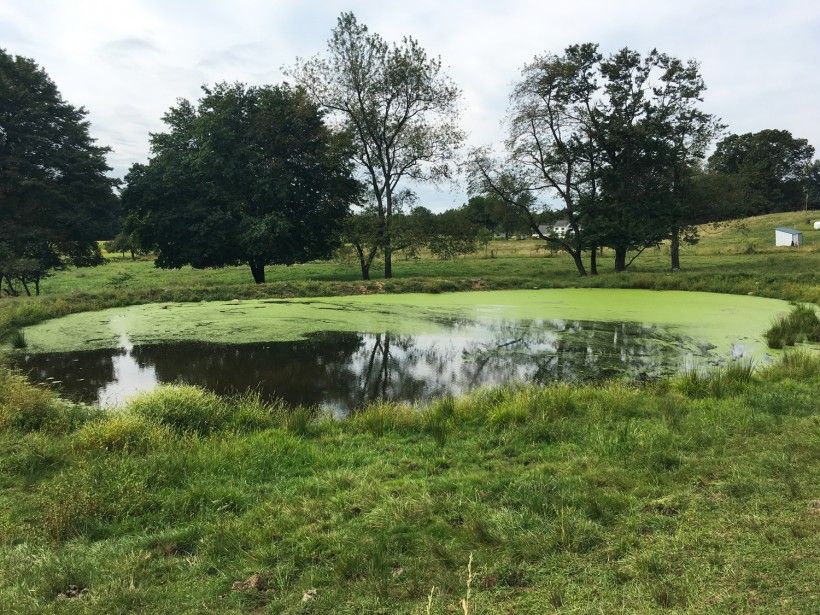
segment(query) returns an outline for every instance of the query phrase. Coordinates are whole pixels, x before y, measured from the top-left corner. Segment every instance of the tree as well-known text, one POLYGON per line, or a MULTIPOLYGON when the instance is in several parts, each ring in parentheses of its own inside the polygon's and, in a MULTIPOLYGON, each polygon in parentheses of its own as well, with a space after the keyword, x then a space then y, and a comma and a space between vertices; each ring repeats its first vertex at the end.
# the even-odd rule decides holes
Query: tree
POLYGON ((698 63, 692 59, 685 63, 669 54, 660 54, 655 61, 661 72, 653 89, 653 96, 656 106, 653 120, 666 151, 665 155, 670 184, 669 198, 665 210, 670 242, 670 258, 672 271, 680 270, 680 241, 692 244, 697 241, 697 223, 708 215, 702 209, 704 203, 699 197, 695 182, 699 172, 699 165, 704 158, 707 148, 723 127, 713 115, 706 113, 699 108, 706 87, 701 75, 698 63))
POLYGON ((479 234, 480 227, 470 222, 462 209, 451 209, 434 216, 426 241, 427 247, 434 256, 444 260, 454 259, 458 256, 475 252, 479 234))
POLYGON ((360 264, 362 279, 369 280, 371 266, 380 249, 382 241, 378 216, 374 213, 374 208, 368 208, 350 215, 343 223, 342 239, 352 245, 357 255, 360 264))
POLYGON ((106 163, 107 148, 97 146, 90 135, 86 109, 66 103, 46 72, 31 59, 12 55, 0 48, 0 227, 0 289, 8 295, 18 295, 21 288, 31 295, 30 283, 39 295, 41 279, 51 270, 69 266, 90 266, 103 262, 96 240, 105 235, 110 225, 117 200, 112 189, 117 182, 106 175, 110 169, 106 163))
POLYGON ((121 231, 111 240, 105 242, 104 247, 107 253, 113 253, 120 252, 124 257, 126 253, 130 253, 131 260, 136 260, 137 253, 144 252, 140 247, 132 231, 131 232, 121 231))
POLYGON ((468 219, 474 224, 486 229, 491 235, 502 235, 507 239, 514 235, 528 235, 530 231, 530 224, 526 217, 516 208, 507 207, 503 200, 494 194, 483 194, 471 197, 463 208, 468 219))
POLYGON ((324 124, 322 114, 302 89, 285 85, 258 87, 223 83, 211 88, 203 87, 204 96, 195 105, 183 99, 163 116, 169 131, 151 135, 151 158, 147 165, 134 165, 127 177, 122 199, 125 210, 133 221, 139 246, 156 252, 156 266, 174 268, 189 264, 198 269, 248 263, 255 282, 264 283, 266 264, 291 264, 329 256, 338 241, 339 228, 357 194, 358 185, 353 178, 348 136, 334 133, 324 124))
POLYGON ((756 133, 732 134, 718 142, 715 151, 709 158, 709 167, 711 171, 737 177, 749 187, 752 198, 742 214, 748 215, 804 209, 805 205, 805 184, 806 170, 811 164, 815 149, 805 139, 796 138, 787 130, 766 129, 756 133))
POLYGON ((403 180, 436 181, 449 176, 456 149, 464 138, 457 125, 459 90, 443 72, 440 58, 431 58, 415 39, 406 36, 400 44, 391 45, 357 21, 353 13, 342 13, 332 34, 326 55, 298 61, 291 74, 311 95, 314 101, 329 112, 334 119, 354 136, 357 162, 372 193, 381 230, 385 277, 392 277, 393 230, 391 224, 396 208, 395 197, 403 180))
POLYGON ((820 208, 820 160, 815 160, 810 163, 806 164, 803 171, 802 181, 804 186, 804 210, 815 209, 820 208))
POLYGON ((595 44, 569 46, 561 56, 550 54, 538 57, 522 70, 522 79, 513 89, 505 161, 495 161, 486 149, 473 152, 471 167, 471 186, 474 192, 492 193, 526 217, 534 234, 565 251, 572 257, 580 275, 588 274, 582 259, 583 249, 593 247, 588 240, 588 226, 581 221, 586 217, 585 208, 594 206, 598 198, 599 153, 593 140, 588 119, 597 87, 595 70, 601 59, 595 44), (569 222, 572 231, 562 237, 543 232, 538 226, 538 213, 558 198, 561 213, 569 222))
POLYGON ((596 145, 601 154, 600 167, 600 203, 590 221, 595 228, 596 241, 613 249, 615 254, 615 271, 624 271, 646 248, 657 245, 669 236, 671 223, 672 168, 676 157, 672 154, 672 130, 668 123, 670 115, 663 107, 664 86, 661 54, 654 50, 644 56, 625 47, 601 61, 599 68, 603 82, 600 100, 589 113, 590 125, 596 145), (626 257, 631 250, 635 252, 629 262, 626 257))

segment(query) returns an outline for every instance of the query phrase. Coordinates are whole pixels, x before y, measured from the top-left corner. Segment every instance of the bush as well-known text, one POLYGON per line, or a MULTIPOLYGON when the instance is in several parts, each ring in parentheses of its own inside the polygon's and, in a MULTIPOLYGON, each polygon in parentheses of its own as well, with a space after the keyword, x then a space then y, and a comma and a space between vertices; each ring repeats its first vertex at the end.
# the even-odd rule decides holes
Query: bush
POLYGON ((96 452, 111 451, 134 452, 144 453, 159 446, 170 439, 171 435, 168 427, 157 424, 142 416, 119 412, 112 413, 104 418, 85 424, 75 435, 74 445, 79 451, 96 452))

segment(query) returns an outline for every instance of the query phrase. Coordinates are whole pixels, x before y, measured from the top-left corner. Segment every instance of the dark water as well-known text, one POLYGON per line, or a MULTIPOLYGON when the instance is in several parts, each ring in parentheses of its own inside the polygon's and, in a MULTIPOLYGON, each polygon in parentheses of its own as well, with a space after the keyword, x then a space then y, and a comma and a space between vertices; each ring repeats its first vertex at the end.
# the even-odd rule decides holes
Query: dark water
POLYGON ((234 345, 190 342, 125 347, 120 349, 25 355, 18 358, 20 366, 35 380, 51 383, 65 396, 80 401, 112 405, 161 383, 183 382, 202 386, 223 395, 256 388, 265 398, 282 398, 291 404, 321 405, 341 414, 377 397, 415 402, 449 394, 461 393, 480 386, 524 382, 544 383, 555 380, 585 381, 616 377, 635 379, 653 378, 679 370, 683 360, 702 353, 689 341, 677 338, 662 328, 628 323, 561 321, 450 321, 448 333, 408 335, 332 332, 314 335, 305 340, 234 345))

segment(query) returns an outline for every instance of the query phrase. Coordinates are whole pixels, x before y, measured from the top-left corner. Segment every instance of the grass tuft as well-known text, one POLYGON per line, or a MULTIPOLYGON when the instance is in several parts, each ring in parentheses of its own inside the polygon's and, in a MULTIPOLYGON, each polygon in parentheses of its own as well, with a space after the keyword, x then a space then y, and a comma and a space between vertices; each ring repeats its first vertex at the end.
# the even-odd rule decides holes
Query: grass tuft
POLYGON ((75 429, 97 413, 93 408, 60 399, 51 391, 43 387, 31 385, 22 375, 0 367, 0 430, 12 429, 23 432, 44 431, 54 433, 65 433, 75 429))
POLYGON ((129 413, 112 413, 104 417, 87 423, 74 434, 74 445, 79 452, 102 452, 145 453, 154 449, 169 441, 173 437, 167 426, 160 425, 142 416, 129 413))
POLYGON ((764 335, 769 348, 778 349, 804 342, 820 342, 820 320, 813 306, 802 304, 796 304, 790 313, 777 319, 764 335))

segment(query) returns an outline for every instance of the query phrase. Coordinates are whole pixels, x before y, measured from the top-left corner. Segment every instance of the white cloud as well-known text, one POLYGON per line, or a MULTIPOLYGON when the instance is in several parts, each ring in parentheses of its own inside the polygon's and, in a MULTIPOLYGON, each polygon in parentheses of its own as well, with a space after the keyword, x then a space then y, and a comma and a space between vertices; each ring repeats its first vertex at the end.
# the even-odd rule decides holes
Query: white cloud
MULTIPOLYGON (((700 59, 708 87, 705 108, 719 115, 732 131, 743 132, 772 127, 787 129, 820 147, 820 70, 820 3, 791 0, 776 2, 751 0, 658 2, 650 0, 547 2, 526 1, 487 2, 417 0, 413 2, 268 0, 176 2, 165 0, 121 0, 117 2, 53 0, 4 0, 0 5, 0 44, 13 53, 33 57, 49 72, 68 101, 89 108, 93 135, 114 149, 109 160, 117 175, 147 156, 148 132, 162 129, 161 116, 178 97, 196 98, 201 84, 224 80, 266 83, 282 80, 281 68, 291 64, 297 55, 308 56, 322 50, 339 11, 352 9, 362 21, 391 40, 412 33, 434 54, 440 54, 464 92, 463 123, 473 145, 497 142, 503 137, 499 125, 505 110, 508 91, 522 64, 543 51, 559 51, 569 43, 595 41, 607 52, 627 45, 642 51, 655 47, 684 57, 700 59)), ((465 197, 458 189, 442 192, 423 188, 420 201, 437 209, 457 204, 465 197)))

